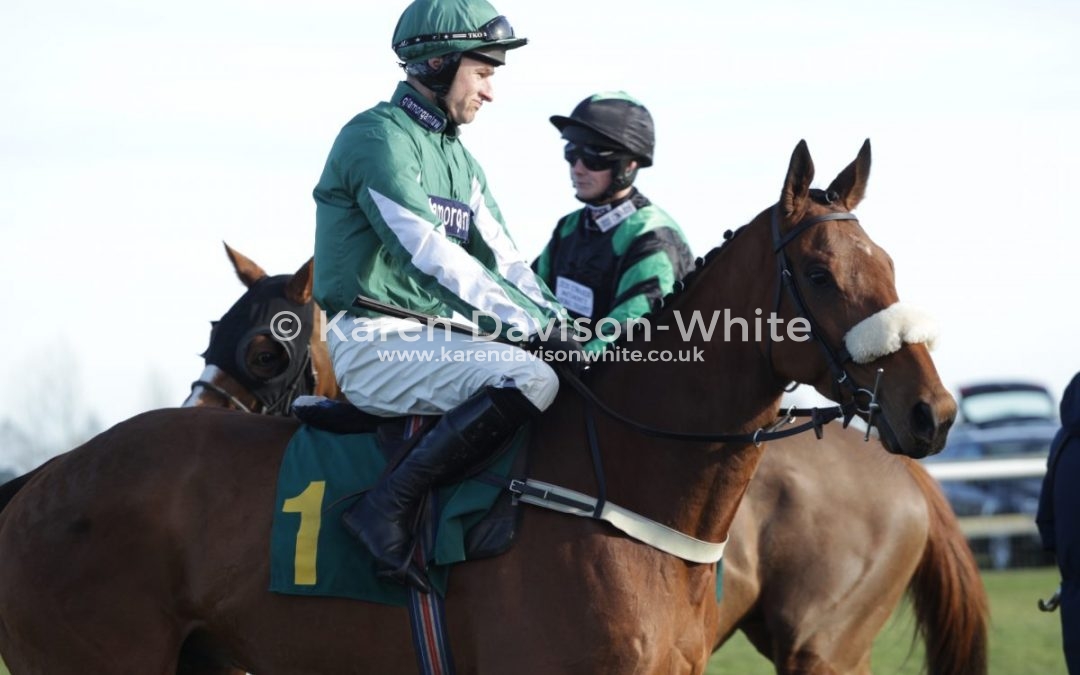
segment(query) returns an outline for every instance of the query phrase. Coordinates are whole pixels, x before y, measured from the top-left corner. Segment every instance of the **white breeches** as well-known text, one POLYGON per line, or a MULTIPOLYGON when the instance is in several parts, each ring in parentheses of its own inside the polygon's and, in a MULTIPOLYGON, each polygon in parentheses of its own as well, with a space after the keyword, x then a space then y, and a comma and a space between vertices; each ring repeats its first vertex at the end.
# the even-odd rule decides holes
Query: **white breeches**
POLYGON ((482 341, 460 333, 448 333, 439 327, 433 330, 414 321, 384 317, 341 321, 344 340, 334 331, 327 331, 327 342, 336 378, 347 399, 360 410, 380 416, 445 413, 486 386, 512 386, 517 388, 541 411, 550 406, 558 392, 558 379, 554 370, 541 360, 517 347, 490 341, 482 341))

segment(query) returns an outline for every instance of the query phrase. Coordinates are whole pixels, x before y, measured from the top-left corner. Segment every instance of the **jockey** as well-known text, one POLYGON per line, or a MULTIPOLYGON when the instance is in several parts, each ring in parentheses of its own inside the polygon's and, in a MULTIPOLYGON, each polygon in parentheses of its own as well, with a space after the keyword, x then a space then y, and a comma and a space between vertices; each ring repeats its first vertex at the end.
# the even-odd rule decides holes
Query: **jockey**
MULTIPOLYGON (((534 270, 554 289, 556 296, 575 319, 587 317, 594 331, 601 319, 612 318, 617 325, 636 319, 655 308, 661 298, 672 291, 675 283, 693 269, 694 259, 681 229, 671 218, 633 186, 639 168, 652 166, 655 141, 652 116, 641 103, 623 92, 598 93, 578 103, 569 117, 555 115, 549 119, 566 141, 564 152, 576 198, 586 206, 560 219, 547 246, 533 264, 534 270)), ((588 351, 603 351, 608 343, 601 337, 595 337, 583 346, 588 351)), ((614 323, 606 321, 598 326, 615 331, 614 323)))
POLYGON ((354 304, 357 295, 429 315, 470 320, 486 333, 517 340, 533 339, 543 325, 566 319, 567 314, 512 243, 481 166, 460 142, 461 126, 473 121, 483 104, 493 101, 493 76, 510 51, 526 44, 487 0, 416 0, 403 11, 391 41, 406 75, 390 99, 352 118, 337 136, 316 189, 315 298, 331 317, 326 336, 335 374, 345 396, 354 406, 374 415, 443 414, 439 422, 397 466, 343 515, 344 525, 372 551, 379 575, 429 591, 426 575, 409 561, 414 547, 413 531, 421 498, 432 488, 458 478, 491 456, 519 427, 553 403, 558 387, 557 375, 546 362, 514 346, 424 327, 413 321, 379 314, 354 304))

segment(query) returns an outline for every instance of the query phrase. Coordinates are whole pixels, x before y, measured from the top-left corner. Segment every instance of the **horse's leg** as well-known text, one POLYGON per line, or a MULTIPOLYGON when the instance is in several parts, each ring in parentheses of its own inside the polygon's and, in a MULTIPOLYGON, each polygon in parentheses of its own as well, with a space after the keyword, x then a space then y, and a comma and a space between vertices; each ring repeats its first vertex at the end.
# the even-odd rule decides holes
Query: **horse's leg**
MULTIPOLYGON (((817 654, 812 652, 797 652, 788 655, 785 660, 776 664, 776 670, 779 675, 842 675, 839 671, 817 654)), ((869 675, 869 670, 851 671, 843 675, 869 675)))
MULTIPOLYGON (((176 671, 177 639, 166 622, 140 621, 138 626, 130 625, 120 627, 106 619, 98 622, 93 612, 87 612, 79 605, 69 616, 59 607, 48 607, 36 597, 32 587, 23 586, 15 589, 8 588, 2 600, 5 613, 4 620, 0 620, 0 646, 6 666, 12 675, 84 675, 89 672, 98 675, 173 675, 176 671), (8 616, 18 616, 18 631, 10 631, 8 616)), ((114 597, 105 599, 106 607, 120 603, 127 604, 128 598, 114 597)), ((101 617, 112 613, 105 609, 101 617)))
MULTIPOLYGON (((762 508, 767 512, 773 506, 759 503, 749 497, 753 494, 753 488, 739 507, 728 535, 729 543, 725 550, 722 565, 722 595, 718 610, 718 623, 714 630, 713 650, 719 649, 740 627, 750 638, 750 623, 760 623, 760 614, 755 609, 761 590, 761 582, 759 574, 761 567, 758 557, 759 524, 768 517, 761 513, 762 508)), ((751 636, 751 642, 756 644, 751 636)))
POLYGON ((245 671, 222 663, 204 650, 199 643, 197 634, 189 637, 181 647, 178 664, 176 670, 176 675, 246 675, 245 671))
POLYGON ((176 628, 161 612, 161 604, 140 584, 110 583, 100 578, 59 594, 42 595, 39 590, 50 583, 51 574, 36 575, 33 570, 17 569, 20 557, 4 556, 0 576, 5 579, 0 595, 3 617, 0 621, 0 650, 12 675, 78 675, 89 673, 100 675, 174 675, 180 639, 176 628))

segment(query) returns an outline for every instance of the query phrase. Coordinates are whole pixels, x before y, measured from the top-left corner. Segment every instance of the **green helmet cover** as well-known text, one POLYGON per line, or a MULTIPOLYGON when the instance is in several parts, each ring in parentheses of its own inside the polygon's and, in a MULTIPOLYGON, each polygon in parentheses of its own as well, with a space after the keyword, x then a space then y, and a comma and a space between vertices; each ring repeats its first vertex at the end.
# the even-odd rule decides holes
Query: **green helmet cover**
POLYGON ((461 39, 432 39, 409 43, 410 40, 442 34, 459 34, 477 32, 501 15, 487 0, 415 0, 403 12, 393 33, 392 46, 401 61, 408 64, 457 52, 467 52, 480 49, 496 47, 506 50, 518 48, 526 44, 527 39, 514 37, 512 33, 500 39, 467 38, 461 39))

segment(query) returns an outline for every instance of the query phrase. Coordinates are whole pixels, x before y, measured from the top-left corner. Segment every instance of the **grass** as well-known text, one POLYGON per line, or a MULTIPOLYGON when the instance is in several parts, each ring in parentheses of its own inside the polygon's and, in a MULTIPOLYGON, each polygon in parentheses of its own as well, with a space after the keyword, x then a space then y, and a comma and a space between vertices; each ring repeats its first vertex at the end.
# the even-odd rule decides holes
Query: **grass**
MULTIPOLYGON (((983 578, 991 603, 991 622, 989 640, 989 672, 993 675, 1066 675, 1062 649, 1059 613, 1048 614, 1037 610, 1037 598, 1049 596, 1058 583, 1057 568, 1038 568, 1001 572, 983 571, 983 578)), ((876 640, 872 657, 872 669, 875 675, 918 675, 922 670, 923 653, 921 640, 912 645, 914 618, 906 601, 897 611, 876 640)), ((742 635, 738 635, 713 656, 706 671, 707 675, 771 675, 775 672, 770 662, 760 655, 742 635)))
MULTIPOLYGON (((983 572, 983 578, 991 601, 990 671, 991 675, 1066 675, 1061 645, 1060 615, 1040 612, 1036 606, 1036 599, 1047 596, 1058 584, 1057 568, 1038 568, 1000 572, 983 572)), ((917 675, 921 670, 923 655, 921 641, 912 646, 913 618, 905 603, 900 607, 876 641, 872 658, 873 672, 877 675, 917 675)), ((774 671, 769 662, 757 652, 739 633, 711 659, 706 675, 772 675, 774 671)), ((9 675, 7 669, 0 662, 0 675, 9 675)))

